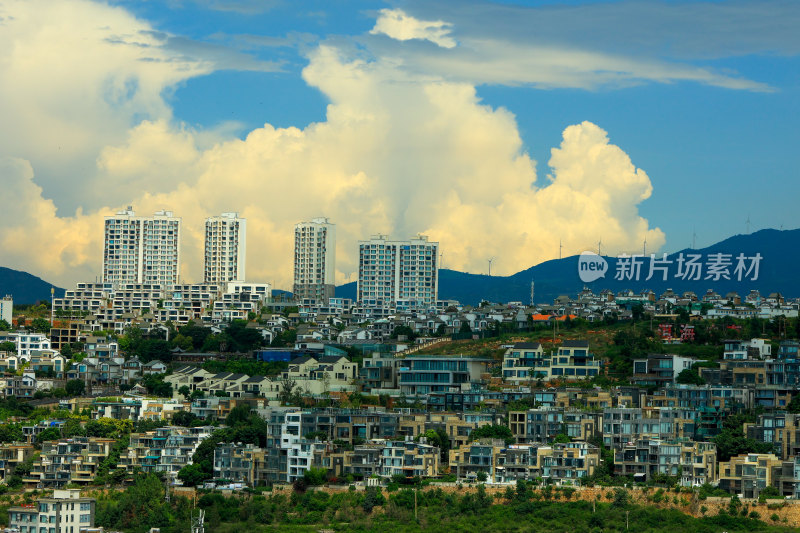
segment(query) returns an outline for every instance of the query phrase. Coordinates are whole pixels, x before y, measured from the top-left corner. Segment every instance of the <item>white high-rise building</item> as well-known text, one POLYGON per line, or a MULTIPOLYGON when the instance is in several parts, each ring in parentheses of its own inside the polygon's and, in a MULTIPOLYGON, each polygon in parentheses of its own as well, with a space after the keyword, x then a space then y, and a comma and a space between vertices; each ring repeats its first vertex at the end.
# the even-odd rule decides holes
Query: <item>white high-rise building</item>
POLYGON ((428 237, 422 235, 407 241, 389 241, 385 235, 376 235, 365 241, 359 241, 359 267, 357 293, 357 300, 367 307, 384 308, 395 306, 398 310, 424 310, 435 306, 438 295, 438 242, 428 242, 428 237))
POLYGON ((299 300, 308 298, 320 301, 334 297, 335 287, 335 225, 326 218, 313 218, 310 222, 302 222, 295 225, 295 250, 293 291, 295 298, 299 300))
POLYGON ((180 241, 181 219, 173 216, 171 211, 159 211, 149 217, 136 216, 131 206, 113 216, 105 217, 103 268, 103 281, 107 283, 120 284, 126 283, 155 284, 166 288, 178 284, 180 265, 180 241))
POLYGON ((4 320, 10 325, 12 324, 13 298, 9 295, 6 296, 0 299, 0 320, 4 320))
POLYGON ((239 218, 237 213, 223 213, 219 216, 207 218, 205 224, 205 244, 204 283, 226 283, 232 281, 245 281, 246 241, 246 219, 239 218))

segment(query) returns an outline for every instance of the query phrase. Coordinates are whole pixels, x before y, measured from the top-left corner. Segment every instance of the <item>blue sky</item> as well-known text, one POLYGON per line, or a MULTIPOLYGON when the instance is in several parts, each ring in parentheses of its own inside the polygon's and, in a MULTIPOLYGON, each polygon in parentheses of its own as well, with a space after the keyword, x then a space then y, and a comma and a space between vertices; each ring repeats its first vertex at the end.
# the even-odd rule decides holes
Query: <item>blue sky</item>
MULTIPOLYGON (((608 130, 612 140, 630 154, 634 164, 646 170, 654 184, 654 194, 641 205, 641 213, 664 230, 667 236, 666 249, 675 250, 690 244, 694 230, 700 244, 708 244, 746 230, 749 216, 752 229, 800 226, 800 217, 794 201, 800 191, 800 180, 793 179, 800 164, 795 121, 800 117, 798 44, 796 36, 782 51, 779 47, 757 51, 720 48, 713 56, 691 62, 769 85, 770 93, 734 90, 688 82, 648 83, 622 88, 572 89, 543 89, 488 83, 478 85, 478 94, 487 105, 507 108, 516 115, 526 148, 537 161, 540 179, 544 176, 550 148, 559 144, 562 128, 587 119, 608 130)), ((171 100, 177 118, 206 128, 226 119, 242 123, 240 135, 267 122, 277 126, 302 126, 325 119, 326 97, 303 82, 300 73, 307 63, 300 50, 300 36, 294 44, 250 50, 261 59, 281 62, 281 73, 221 71, 186 81, 171 100)), ((229 11, 218 10, 222 2, 175 2, 172 8, 151 3, 123 2, 126 7, 157 24, 164 30, 204 42, 225 41, 219 34, 249 34, 291 40, 290 34, 304 34, 308 44, 329 38, 364 35, 374 26, 375 14, 382 8, 404 6, 402 2, 341 2, 332 10, 330 2, 304 2, 299 10, 294 2, 254 2, 229 11), (258 4, 274 5, 260 10, 258 4)), ((601 11, 612 2, 496 2, 532 10, 555 6, 595 4, 601 11)), ((653 48, 669 49, 670 42, 652 42, 653 48)), ((676 24, 674 39, 680 39, 680 24, 676 24)), ((699 30, 687 21, 686 32, 699 30)), ((685 2, 688 7, 711 3, 685 2)), ((759 7, 768 13, 770 2, 759 7)), ((627 2, 645 7, 648 2, 627 2)), ((445 20, 447 10, 438 10, 445 20)))
MULTIPOLYGON (((0 79, 36 113, 11 119, 21 132, 0 139, 0 153, 20 181, 7 183, 22 199, 55 209, 36 230, 20 224, 28 238, 92 227, 98 218, 122 205, 173 208, 191 224, 190 209, 248 212, 263 241, 247 260, 264 268, 248 268, 271 281, 287 279, 286 239, 264 234, 290 232, 291 222, 328 214, 340 225, 340 281, 353 271, 354 241, 378 230, 403 236, 424 231, 442 242, 446 266, 477 272, 487 256, 498 255, 497 271, 510 274, 556 254, 559 240, 574 254, 601 239, 617 251, 632 250, 644 239, 668 253, 689 246, 694 232, 701 247, 749 229, 800 227, 797 133, 800 74, 800 3, 789 1, 677 2, 639 1, 499 2, 477 1, 321 2, 189 0, 96 2, 69 0, 57 2, 98 32, 95 44, 73 44, 55 18, 26 26, 26 2, 0 3, 0 35, 35 36, 42 46, 0 66, 0 79), (69 64, 77 62, 61 96, 41 89, 51 60, 69 64), (92 131, 74 135, 37 132, 51 120, 66 132, 82 118, 92 131), (208 192, 214 176, 233 176, 230 196, 208 192), (348 197, 313 194, 326 182, 348 197), (43 72, 20 82, 13 72, 43 72), (425 190, 436 181, 425 201, 413 188, 425 190), (294 149, 307 155, 295 160, 284 154, 294 149), (97 69, 76 61, 90 55, 97 69), (291 195, 291 184, 308 196, 291 195), (49 56, 63 47, 63 59, 49 56), (551 150, 561 147, 550 167, 551 150)), ((65 281, 97 270, 98 235, 92 230, 85 239, 61 250, 52 276, 65 281)), ((11 265, 42 272, 8 226, 5 241, 11 265)), ((189 230, 185 247, 198 247, 189 230)))

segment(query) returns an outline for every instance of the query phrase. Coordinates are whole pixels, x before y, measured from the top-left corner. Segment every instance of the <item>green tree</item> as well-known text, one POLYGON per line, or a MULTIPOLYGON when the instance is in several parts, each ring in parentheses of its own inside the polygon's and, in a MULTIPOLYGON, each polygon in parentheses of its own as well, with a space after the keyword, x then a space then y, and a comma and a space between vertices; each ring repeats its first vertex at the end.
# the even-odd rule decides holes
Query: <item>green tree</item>
POLYGON ((481 470, 477 472, 477 480, 482 483, 487 481, 488 477, 487 473, 485 471, 481 470))
POLYGON ((67 381, 66 385, 66 389, 67 395, 72 397, 79 396, 83 395, 85 391, 85 384, 83 380, 77 379, 72 379, 67 381))
POLYGON ((364 493, 364 499, 362 505, 364 512, 368 514, 375 508, 373 507, 384 505, 385 499, 380 489, 376 487, 367 487, 364 493))
POLYGON ((193 348, 193 342, 191 338, 178 333, 171 341, 171 345, 174 347, 177 347, 185 351, 191 351, 193 348))
POLYGON ((180 469, 177 476, 186 486, 194 487, 202 484, 210 478, 207 473, 199 464, 189 464, 180 469))
POLYGON ((795 393, 792 397, 790 402, 787 407, 787 411, 790 413, 800 413, 800 393, 795 393))
POLYGON ((156 375, 148 375, 142 379, 142 383, 150 394, 153 394, 160 397, 172 397, 172 385, 164 381, 164 374, 158 374, 156 375))
POLYGON ((24 440, 21 424, 9 423, 0 424, 0 443, 18 442, 24 440))
POLYGON ((206 421, 202 418, 198 417, 189 411, 178 411, 172 416, 171 423, 177 426, 187 427, 194 427, 202 424, 206 421))
POLYGON ((55 427, 51 427, 42 431, 37 435, 36 434, 35 442, 40 445, 44 442, 49 441, 57 440, 61 438, 61 433, 60 429, 55 427))
POLYGON ((245 425, 250 422, 251 408, 250 404, 240 404, 233 408, 225 419, 225 423, 228 427, 235 428, 239 426, 245 425))
POLYGON ((760 491, 758 498, 759 503, 765 503, 767 499, 781 499, 784 497, 777 488, 773 486, 768 486, 760 491))
POLYGON ((571 442, 571 438, 567 435, 564 433, 559 433, 554 437, 553 442, 556 443, 567 443, 571 442))
POLYGON ((0 331, 9 331, 11 330, 11 326, 6 320, 0 319, 0 331))
POLYGON ((327 470, 323 468, 309 467, 305 472, 303 476, 308 486, 316 486, 323 485, 327 480, 327 470))
POLYGON ((742 454, 751 453, 774 453, 774 447, 772 443, 764 442, 753 439, 747 438, 743 431, 743 423, 755 421, 755 413, 740 413, 735 415, 731 415, 725 418, 722 429, 718 435, 713 439, 717 447, 718 461, 728 461, 731 457, 742 454))
POLYGON ((677 377, 675 381, 680 384, 703 385, 707 382, 702 378, 694 368, 688 368, 681 371, 677 377))
POLYGON ((414 341, 417 337, 416 333, 408 326, 404 325, 400 325, 395 327, 391 335, 391 339, 396 339, 400 336, 405 336, 408 341, 414 341))
POLYGON ((6 352, 16 354, 17 352, 16 344, 13 342, 7 341, 3 341, 5 342, 0 342, 0 352, 6 352))
POLYGON ((34 318, 31 323, 31 329, 36 332, 41 333, 49 333, 51 328, 51 324, 47 319, 41 318, 34 318))

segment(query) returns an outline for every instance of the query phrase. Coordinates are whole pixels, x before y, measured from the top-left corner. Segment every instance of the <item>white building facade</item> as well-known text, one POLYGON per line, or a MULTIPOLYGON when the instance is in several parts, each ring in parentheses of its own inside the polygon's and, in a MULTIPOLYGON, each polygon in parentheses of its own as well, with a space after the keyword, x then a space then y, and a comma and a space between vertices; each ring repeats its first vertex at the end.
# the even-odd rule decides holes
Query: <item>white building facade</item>
POLYGON ((204 283, 222 283, 245 280, 246 244, 246 219, 239 218, 238 213, 223 213, 219 216, 206 218, 205 228, 204 283))
POLYGON ((24 533, 78 533, 83 530, 93 528, 95 524, 95 516, 96 502, 94 498, 81 497, 78 489, 54 490, 53 497, 38 498, 35 505, 24 507, 12 507, 8 508, 10 529, 24 533))
POLYGON ((113 216, 105 217, 104 235, 103 282, 116 284, 131 283, 157 284, 163 287, 171 287, 178 283, 180 267, 180 245, 181 219, 173 216, 171 211, 159 211, 149 217, 136 216, 131 206, 113 216))
POLYGON ((297 300, 307 299, 324 300, 334 297, 335 289, 335 224, 331 223, 327 217, 313 218, 310 222, 302 222, 295 225, 295 251, 293 292, 297 300))
POLYGON ((13 300, 12 297, 8 295, 0 299, 0 320, 5 320, 10 326, 12 323, 13 300))
POLYGON ((423 310, 435 307, 438 294, 438 242, 431 242, 424 234, 407 241, 393 241, 382 235, 374 235, 369 241, 359 241, 359 270, 357 292, 357 301, 366 306, 379 308, 394 307, 398 310, 423 310))
POLYGON ((11 342, 15 344, 17 356, 29 361, 33 350, 47 351, 51 349, 51 342, 48 336, 45 334, 21 331, 19 332, 0 332, 0 342, 11 342))

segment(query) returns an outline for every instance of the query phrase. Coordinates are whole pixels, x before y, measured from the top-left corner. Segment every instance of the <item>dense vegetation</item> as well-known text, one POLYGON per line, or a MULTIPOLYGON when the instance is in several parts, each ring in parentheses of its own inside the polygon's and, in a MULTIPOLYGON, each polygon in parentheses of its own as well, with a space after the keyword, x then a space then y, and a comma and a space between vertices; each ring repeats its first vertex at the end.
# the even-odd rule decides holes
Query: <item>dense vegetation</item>
MULTIPOLYGON (((385 532, 426 531, 436 532, 469 531, 539 531, 544 532, 609 531, 656 532, 690 531, 711 533, 720 531, 789 532, 791 528, 768 524, 757 519, 756 515, 742 516, 744 509, 740 503, 732 499, 730 505, 718 514, 697 519, 678 511, 631 504, 628 491, 621 489, 606 493, 598 502, 573 501, 573 489, 536 489, 522 482, 515 488, 510 486, 501 497, 491 497, 480 485, 477 491, 447 492, 440 489, 417 491, 410 489, 395 490, 387 495, 373 488, 362 491, 349 490, 331 494, 313 490, 299 490, 270 493, 244 493, 230 497, 217 493, 200 494, 196 506, 205 509, 205 528, 216 533, 286 531, 317 531, 322 527, 339 531, 385 532)), ((145 532, 151 527, 161 527, 163 533, 189 532, 191 505, 184 497, 173 497, 170 503, 164 502, 164 486, 156 475, 139 476, 126 492, 103 495, 98 499, 97 525, 133 533, 145 532)))

